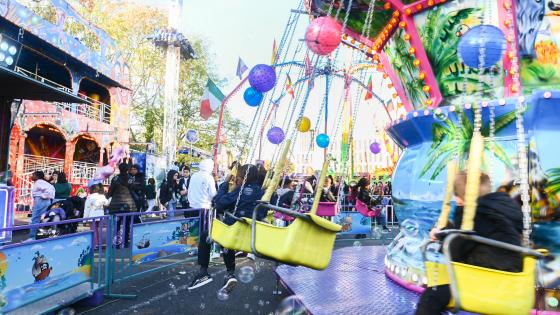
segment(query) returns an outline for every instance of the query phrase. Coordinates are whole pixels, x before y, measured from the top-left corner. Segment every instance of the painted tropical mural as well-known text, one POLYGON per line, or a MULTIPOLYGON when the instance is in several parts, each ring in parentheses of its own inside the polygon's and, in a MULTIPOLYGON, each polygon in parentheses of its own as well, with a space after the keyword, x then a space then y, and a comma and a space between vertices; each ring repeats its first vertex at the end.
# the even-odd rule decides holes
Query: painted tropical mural
POLYGON ((560 89, 560 5, 555 1, 525 0, 517 0, 517 22, 521 60, 521 80, 523 87, 524 93, 529 93, 536 89, 560 89))
POLYGON ((389 41, 385 47, 385 52, 388 56, 394 70, 403 86, 408 99, 415 108, 425 108, 425 101, 429 98, 429 94, 423 91, 424 80, 419 79, 420 69, 414 65, 415 57, 413 54, 409 53, 411 46, 409 42, 404 39, 405 31, 399 28, 395 33, 395 34, 389 41))
MULTIPOLYGON (((457 111, 457 124, 449 119, 445 119, 438 123, 433 124, 432 129, 432 143, 425 163, 421 170, 420 177, 430 175, 430 180, 435 180, 438 176, 445 168, 448 162, 455 159, 459 159, 459 168, 465 169, 465 163, 468 159, 470 144, 473 133, 473 127, 472 118, 463 111, 457 111)), ((501 141, 487 141, 485 143, 485 158, 483 162, 483 170, 488 171, 489 166, 489 156, 493 154, 494 157, 498 159, 509 169, 514 169, 511 160, 504 148, 501 141)), ((515 110, 496 117, 494 122, 495 134, 499 133, 514 122, 516 118, 515 110)), ((490 121, 485 121, 481 129, 481 134, 487 139, 490 134, 490 121)))
MULTIPOLYGON (((484 71, 481 81, 478 69, 468 67, 461 62, 457 50, 461 37, 473 27, 481 24, 484 1, 477 0, 466 3, 457 1, 450 2, 444 6, 438 6, 415 16, 415 23, 417 27, 433 71, 444 99, 440 106, 459 105, 481 98, 490 99, 502 97, 503 93, 503 78, 502 63, 484 71)), ((491 16, 497 17, 497 10, 494 6, 490 9, 494 12, 491 16)), ((496 25, 498 20, 491 20, 484 23, 496 25)))

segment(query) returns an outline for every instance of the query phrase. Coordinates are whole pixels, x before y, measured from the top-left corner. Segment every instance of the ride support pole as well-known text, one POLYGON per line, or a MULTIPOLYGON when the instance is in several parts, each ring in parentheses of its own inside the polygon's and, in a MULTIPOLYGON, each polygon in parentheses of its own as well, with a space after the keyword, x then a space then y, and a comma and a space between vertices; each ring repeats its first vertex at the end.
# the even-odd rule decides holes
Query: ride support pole
POLYGON ((231 93, 226 96, 222 102, 220 109, 219 115, 218 126, 216 133, 216 137, 213 155, 214 167, 213 171, 217 174, 217 162, 218 150, 221 133, 221 129, 223 122, 223 113, 226 105, 230 98, 238 92, 242 87, 244 83, 248 80, 248 76, 239 82, 239 83, 233 90, 231 93))

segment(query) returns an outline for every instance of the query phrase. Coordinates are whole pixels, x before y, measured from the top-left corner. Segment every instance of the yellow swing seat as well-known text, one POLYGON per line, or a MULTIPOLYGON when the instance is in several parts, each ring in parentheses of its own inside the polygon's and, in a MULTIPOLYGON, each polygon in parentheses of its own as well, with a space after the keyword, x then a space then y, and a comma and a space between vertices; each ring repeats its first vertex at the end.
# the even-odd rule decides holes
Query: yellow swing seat
POLYGON ((259 208, 263 207, 285 213, 296 218, 288 227, 279 227, 253 219, 239 218, 233 225, 229 226, 214 218, 212 230, 212 239, 224 247, 229 249, 247 252, 253 252, 257 255, 291 265, 303 266, 323 271, 329 264, 337 232, 341 231, 341 226, 313 214, 303 214, 267 204, 261 204, 254 210, 254 218, 259 208))
POLYGON ((463 310, 471 312, 496 315, 528 315, 535 305, 535 294, 537 259, 545 256, 541 252, 530 249, 493 240, 474 235, 452 234, 445 239, 443 249, 445 255, 449 262, 448 269, 451 290, 454 302, 453 307, 455 311, 463 310), (481 267, 452 261, 450 245, 458 237, 492 246, 517 252, 523 255, 523 267, 521 272, 510 272, 481 267))

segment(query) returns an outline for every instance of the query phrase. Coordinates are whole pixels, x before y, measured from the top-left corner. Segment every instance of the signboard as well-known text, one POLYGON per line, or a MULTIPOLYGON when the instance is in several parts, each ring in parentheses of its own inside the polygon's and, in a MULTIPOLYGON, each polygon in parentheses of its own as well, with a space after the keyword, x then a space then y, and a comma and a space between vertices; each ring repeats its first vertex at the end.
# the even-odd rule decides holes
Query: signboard
POLYGON ((192 144, 197 143, 199 139, 198 133, 196 130, 192 130, 192 128, 190 131, 189 129, 185 135, 185 137, 186 141, 192 144))
POLYGON ((42 299, 90 280, 93 257, 92 244, 93 232, 84 232, 55 238, 51 238, 30 242, 7 246, 0 248, 0 313, 5 314, 17 308, 42 299))
POLYGON ((359 212, 341 212, 336 216, 334 218, 334 223, 341 225, 342 227, 340 234, 346 235, 351 234, 370 234, 371 230, 371 218, 365 217, 359 212))
MULTIPOLYGON (((14 188, 6 186, 0 185, 0 228, 8 228, 13 226, 13 219, 14 205, 14 188)), ((12 231, 4 231, 0 233, 0 242, 3 243, 11 241, 12 235, 12 231)))
POLYGON ((130 155, 131 159, 132 157, 133 164, 137 164, 139 167, 139 172, 146 173, 146 169, 147 157, 146 153, 136 152, 131 152, 130 155))
POLYGON ((133 225, 132 241, 133 245, 132 252, 132 261, 136 264, 140 264, 153 261, 162 258, 182 253, 186 253, 190 256, 196 256, 198 251, 199 231, 199 218, 185 218, 180 219, 133 225))

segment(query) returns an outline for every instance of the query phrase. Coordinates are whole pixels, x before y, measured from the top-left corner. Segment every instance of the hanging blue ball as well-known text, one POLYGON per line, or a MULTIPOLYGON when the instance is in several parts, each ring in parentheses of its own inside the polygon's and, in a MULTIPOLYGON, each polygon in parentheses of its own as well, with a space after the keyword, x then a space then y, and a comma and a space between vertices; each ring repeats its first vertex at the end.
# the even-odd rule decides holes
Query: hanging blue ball
POLYGON ((480 68, 480 59, 481 48, 484 53, 484 57, 483 68, 488 68, 493 66, 501 60, 505 51, 506 45, 506 41, 504 33, 498 27, 491 25, 481 25, 473 27, 462 36, 458 46, 458 51, 463 63, 472 68, 480 68))
POLYGON ((254 107, 259 106, 262 101, 263 97, 263 94, 252 87, 248 87, 245 91, 243 96, 246 103, 250 106, 254 107))
POLYGON ((317 134, 316 141, 317 145, 321 148, 326 148, 328 147, 330 143, 330 139, 328 135, 326 134, 319 134, 318 136, 317 134))
POLYGON ((249 74, 249 81, 251 86, 256 90, 262 93, 268 92, 275 86, 276 82, 276 74, 274 68, 268 65, 262 64, 258 64, 252 68, 249 74))
POLYGON ((280 127, 272 127, 267 133, 267 137, 270 142, 274 144, 279 144, 284 140, 285 136, 284 132, 283 131, 280 127))

